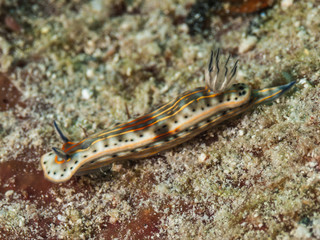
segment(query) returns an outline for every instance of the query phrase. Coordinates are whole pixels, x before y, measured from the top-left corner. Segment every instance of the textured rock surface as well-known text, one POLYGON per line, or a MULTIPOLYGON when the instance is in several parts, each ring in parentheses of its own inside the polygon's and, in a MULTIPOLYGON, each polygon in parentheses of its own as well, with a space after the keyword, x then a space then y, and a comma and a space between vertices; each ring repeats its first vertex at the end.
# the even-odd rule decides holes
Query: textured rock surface
MULTIPOLYGON (((0 116, 0 239, 40 238, 51 239, 63 238, 126 239, 289 239, 320 238, 320 73, 319 69, 320 9, 318 1, 295 1, 284 8, 282 1, 261 12, 248 15, 205 14, 210 18, 207 35, 198 34, 190 35, 186 18, 195 1, 120 1, 116 3, 101 0, 85 1, 33 1, 27 4, 22 1, 0 1, 1 30, 0 43, 1 91, 0 116), (53 184, 44 179, 39 164, 40 156, 52 147, 61 145, 54 132, 52 121, 57 118, 76 140, 116 123, 127 120, 126 104, 132 116, 142 114, 173 98, 179 93, 203 85, 204 71, 211 49, 222 48, 225 54, 231 54, 240 59, 238 81, 248 83, 257 88, 283 84, 292 78, 298 81, 294 89, 271 105, 262 106, 225 123, 180 146, 145 160, 124 162, 113 166, 111 172, 74 178, 67 183, 53 184), (244 53, 238 53, 240 41, 254 35, 256 43, 244 53)), ((220 7, 232 10, 232 1, 220 7)))

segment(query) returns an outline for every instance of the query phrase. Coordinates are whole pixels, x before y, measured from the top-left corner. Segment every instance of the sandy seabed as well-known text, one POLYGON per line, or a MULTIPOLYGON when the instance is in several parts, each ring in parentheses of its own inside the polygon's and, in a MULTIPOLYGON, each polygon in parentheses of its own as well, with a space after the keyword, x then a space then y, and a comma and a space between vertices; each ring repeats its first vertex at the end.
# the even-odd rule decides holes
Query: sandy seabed
POLYGON ((183 1, 105 1, 101 0, 45 1, 0 1, 0 219, 0 239, 245 239, 320 239, 320 233, 320 43, 320 2, 315 0, 307 1, 276 1, 268 7, 252 13, 233 13, 232 2, 205 8, 191 0, 183 1), (218 49, 239 59, 238 80, 257 88, 281 85, 293 79, 298 82, 290 92, 271 104, 261 106, 224 123, 179 146, 143 160, 127 161, 113 165, 110 171, 73 178, 66 183, 54 184, 45 180, 39 163, 40 157, 54 146, 62 146, 52 127, 53 120, 59 120, 73 139, 79 140, 89 134, 128 120, 126 105, 132 116, 141 115, 172 99, 181 93, 204 84, 204 72, 211 49, 218 49), (192 23, 191 11, 203 18, 198 25, 192 23))

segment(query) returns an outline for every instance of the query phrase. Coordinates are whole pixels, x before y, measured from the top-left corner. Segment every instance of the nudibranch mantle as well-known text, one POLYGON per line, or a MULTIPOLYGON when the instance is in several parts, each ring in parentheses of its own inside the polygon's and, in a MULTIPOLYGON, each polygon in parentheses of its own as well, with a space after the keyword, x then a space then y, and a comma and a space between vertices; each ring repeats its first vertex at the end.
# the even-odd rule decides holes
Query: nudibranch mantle
POLYGON ((212 51, 208 68, 206 72, 206 85, 184 93, 150 113, 128 122, 113 127, 88 137, 78 142, 73 142, 69 139, 56 122, 54 122, 54 127, 64 143, 61 149, 55 148, 41 157, 41 164, 45 177, 52 182, 63 182, 68 180, 74 175, 86 174, 105 167, 111 163, 122 160, 144 158, 173 147, 188 140, 209 128, 260 104, 272 101, 280 96, 291 88, 295 82, 280 86, 256 90, 243 83, 232 84, 236 74, 238 60, 229 71, 228 69, 229 57, 222 68, 219 63, 219 49, 214 57, 212 51))

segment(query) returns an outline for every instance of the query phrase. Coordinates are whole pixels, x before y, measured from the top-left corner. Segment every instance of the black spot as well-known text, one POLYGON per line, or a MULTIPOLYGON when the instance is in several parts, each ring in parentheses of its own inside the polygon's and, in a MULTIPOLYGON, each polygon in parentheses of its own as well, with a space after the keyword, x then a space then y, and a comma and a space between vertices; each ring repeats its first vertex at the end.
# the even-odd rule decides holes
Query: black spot
POLYGON ((207 107, 210 107, 211 106, 210 103, 207 103, 207 107))
POLYGON ((94 148, 93 152, 97 152, 96 148, 95 150, 94 148))
POLYGON ((171 140, 168 138, 163 141, 168 142, 171 140))
POLYGON ((147 146, 143 147, 146 149, 150 147, 148 144, 147 146))
POLYGON ((56 172, 52 173, 55 175, 56 175, 56 172))
POLYGON ((139 137, 143 137, 143 133, 142 135, 141 133, 139 137))
POLYGON ((86 155, 82 156, 85 158, 88 156, 86 155))
POLYGON ((242 90, 245 88, 242 86, 240 86, 239 89, 242 90))
POLYGON ((242 96, 242 92, 239 92, 239 96, 242 96))
POLYGON ((222 103, 223 101, 223 99, 220 99, 219 102, 222 103))
POLYGON ((48 163, 46 162, 45 160, 44 164, 48 163))
POLYGON ((178 123, 177 119, 176 121, 175 119, 174 123, 178 123))
POLYGON ((66 172, 67 169, 62 170, 65 172, 66 172))
POLYGON ((114 143, 115 147, 117 144, 118 143, 114 143))
POLYGON ((61 174, 61 177, 65 176, 63 175, 65 174, 61 174))
POLYGON ((137 149, 132 149, 131 151, 132 153, 137 151, 135 150, 137 149))
POLYGON ((201 110, 204 110, 204 107, 201 107, 201 110))
POLYGON ((210 118, 209 120, 208 118, 206 122, 208 123, 211 122, 210 118))
POLYGON ((104 147, 106 148, 110 145, 107 144, 105 144, 104 147))
POLYGON ((92 161, 90 161, 91 164, 95 162, 93 159, 92 161))
POLYGON ((79 163, 77 162, 79 161, 75 161, 75 164, 79 163))
POLYGON ((196 110, 197 109, 192 109, 192 112, 195 112, 196 110))
POLYGON ((227 101, 230 101, 230 98, 228 98, 227 101))
POLYGON ((70 170, 74 169, 72 168, 74 167, 70 167, 70 170))
POLYGON ((125 141, 126 142, 128 142, 127 138, 125 141))
POLYGON ((50 174, 50 171, 46 172, 49 174, 50 174))
POLYGON ((158 128, 154 130, 154 132, 156 135, 161 134, 168 132, 168 125, 164 124, 166 125, 158 126, 158 128))
POLYGON ((237 98, 236 96, 235 100, 239 99, 237 98))
POLYGON ((189 117, 186 115, 183 117, 187 119, 189 117))
POLYGON ((246 91, 244 91, 243 90, 242 95, 245 95, 246 93, 246 91))
POLYGON ((112 157, 117 157, 117 154, 113 154, 115 155, 112 155, 112 157))
POLYGON ((117 140, 120 142, 122 142, 122 139, 117 140))
POLYGON ((135 140, 133 139, 129 140, 132 142, 135 140))
POLYGON ((54 154, 52 153, 51 151, 48 155, 50 156, 54 154))

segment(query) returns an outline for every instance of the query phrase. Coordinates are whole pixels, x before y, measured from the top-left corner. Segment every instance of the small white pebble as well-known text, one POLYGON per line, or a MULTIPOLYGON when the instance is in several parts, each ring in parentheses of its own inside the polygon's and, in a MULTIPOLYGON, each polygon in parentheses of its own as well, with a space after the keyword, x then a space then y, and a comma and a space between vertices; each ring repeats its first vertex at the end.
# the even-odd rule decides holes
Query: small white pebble
POLYGON ((240 54, 243 53, 247 52, 255 47, 256 44, 258 40, 257 37, 253 36, 247 36, 247 38, 243 39, 242 40, 238 48, 238 50, 240 54))
POLYGON ((91 6, 93 10, 97 12, 101 12, 102 8, 103 10, 103 5, 102 0, 94 0, 91 2, 91 6))
POLYGON ((303 78, 299 80, 299 84, 300 84, 305 88, 310 88, 312 86, 309 81, 305 78, 303 78))
POLYGON ((86 75, 88 78, 92 78, 94 76, 94 72, 93 69, 87 69, 86 74, 86 75))
POLYGON ((306 84, 307 83, 307 79, 305 78, 301 78, 299 81, 300 84, 306 84))
POLYGON ((312 162, 308 162, 310 163, 306 165, 308 165, 312 168, 316 167, 318 164, 318 162, 316 161, 310 161, 312 162))
POLYGON ((174 76, 175 79, 177 79, 181 76, 181 72, 176 72, 174 76))
POLYGON ((120 171, 122 168, 122 164, 112 164, 111 172, 112 171, 117 172, 121 172, 120 171))
POLYGON ((300 30, 297 35, 301 40, 302 40, 307 37, 307 35, 305 31, 304 30, 300 30))
POLYGON ((119 212, 116 210, 111 210, 110 214, 109 212, 110 217, 109 222, 112 224, 116 223, 119 219, 119 212))
POLYGON ((205 161, 207 158, 206 154, 202 153, 201 153, 198 158, 198 161, 201 163, 205 162, 205 161))
POLYGON ((286 10, 293 4, 293 0, 282 0, 281 2, 281 6, 282 10, 286 10))
POLYGON ((311 236, 310 232, 307 227, 303 226, 304 225, 299 225, 294 231, 293 229, 294 234, 294 238, 295 237, 299 239, 303 239, 302 238, 304 239, 312 237, 311 236))
POLYGON ((92 40, 88 40, 87 45, 90 47, 95 47, 95 42, 92 40))
POLYGON ((58 213, 57 218, 58 220, 62 222, 66 222, 66 220, 65 216, 63 216, 59 214, 58 213))
POLYGON ((202 58, 206 55, 202 52, 201 51, 197 52, 197 58, 202 58))
POLYGON ((186 33, 188 33, 189 29, 188 25, 186 24, 182 24, 178 26, 178 30, 181 32, 186 33))
POLYGON ((19 216, 19 223, 18 223, 20 228, 24 226, 25 226, 25 218, 21 216, 19 216))
POLYGON ((316 219, 313 221, 313 234, 314 234, 316 238, 320 239, 320 218, 316 219))
POLYGON ((14 192, 13 190, 8 190, 7 192, 6 190, 5 197, 7 198, 11 196, 14 192))
POLYGON ((128 22, 124 22, 120 25, 119 29, 122 31, 128 31, 132 28, 132 24, 131 24, 128 22))
POLYGON ((88 100, 89 98, 90 100, 91 95, 92 95, 90 91, 87 89, 82 89, 81 93, 82 95, 82 99, 88 100))
POLYGON ((42 34, 47 34, 48 33, 50 29, 49 26, 45 26, 43 27, 42 27, 40 31, 41 31, 42 34))
POLYGON ((243 136, 244 135, 244 131, 243 130, 239 130, 238 133, 239 136, 243 136))
POLYGON ((131 66, 130 68, 129 66, 126 71, 126 75, 129 76, 131 76, 132 70, 131 66))

